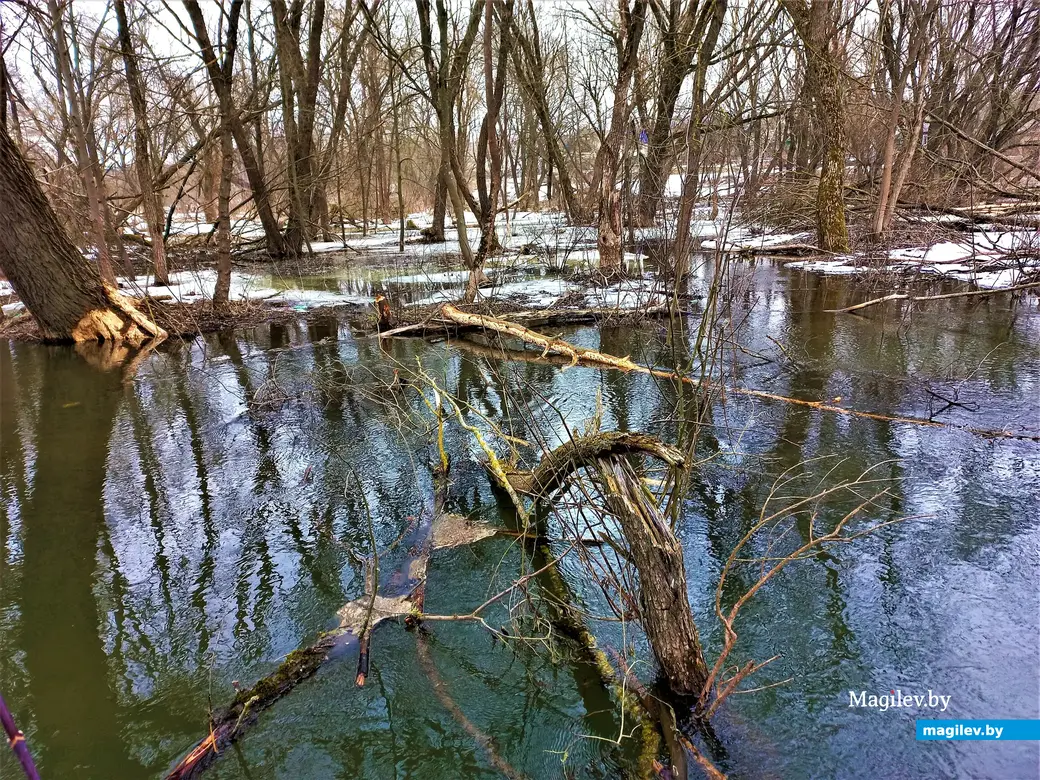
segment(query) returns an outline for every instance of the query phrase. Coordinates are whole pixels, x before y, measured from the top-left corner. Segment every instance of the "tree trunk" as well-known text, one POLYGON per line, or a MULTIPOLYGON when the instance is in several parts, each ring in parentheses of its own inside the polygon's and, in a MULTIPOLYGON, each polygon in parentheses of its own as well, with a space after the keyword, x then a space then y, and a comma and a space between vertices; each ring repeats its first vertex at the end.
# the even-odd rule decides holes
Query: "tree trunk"
POLYGON ((233 149, 230 129, 226 124, 221 139, 221 170, 218 201, 218 218, 216 236, 217 258, 217 278, 214 290, 213 303, 215 308, 226 308, 229 301, 231 274, 231 246, 230 201, 231 179, 233 164, 233 149))
POLYGON ((86 192, 90 221, 93 229, 100 272, 105 281, 113 285, 116 281, 107 241, 102 195, 99 189, 100 182, 95 176, 96 168, 89 153, 85 120, 81 94, 73 77, 71 57, 65 34, 65 20, 56 0, 49 0, 48 5, 51 16, 56 64, 59 80, 63 87, 61 92, 67 96, 69 115, 71 121, 76 154, 76 165, 86 192))
POLYGON ((618 54, 618 73, 614 94, 610 127, 601 144, 597 157, 599 209, 598 214, 598 247, 600 258, 600 271, 607 277, 623 274, 622 258, 621 217, 620 195, 616 191, 623 137, 628 127, 629 89, 637 63, 637 54, 644 27, 647 4, 646 0, 636 0, 630 10, 626 0, 620 0, 622 40, 618 54))
POLYGON ((829 2, 816 1, 809 5, 803 0, 779 0, 789 15, 802 42, 806 61, 805 89, 815 103, 817 120, 823 144, 823 159, 817 195, 817 227, 819 247, 825 251, 842 253, 849 251, 849 240, 846 222, 844 198, 847 143, 844 86, 836 49, 837 19, 832 15, 841 9, 829 2))
POLYGON ((147 319, 113 287, 103 281, 97 268, 85 259, 62 228, 25 159, 4 130, 0 130, 0 236, 0 266, 22 301, 37 321, 43 338, 48 341, 98 341, 127 342, 136 345, 151 337, 164 338, 166 333, 147 319))
POLYGON ((272 0, 277 56, 283 102, 283 117, 288 148, 287 171, 289 184, 290 210, 285 236, 286 249, 292 254, 299 254, 305 242, 314 235, 310 220, 314 197, 314 166, 313 162, 315 110, 321 71, 321 36, 325 13, 325 0, 316 0, 312 6, 306 61, 301 51, 300 43, 300 19, 295 5, 291 16, 283 0, 272 0))
POLYGON ((540 49, 539 36, 532 0, 528 0, 528 17, 533 30, 530 40, 514 19, 514 34, 516 45, 513 50, 514 68, 518 75, 519 84, 529 100, 542 130, 549 164, 549 196, 551 197, 553 168, 557 171, 559 189, 563 199, 568 216, 572 223, 581 224, 587 220, 587 213, 578 197, 568 171, 566 158, 558 134, 558 125, 549 106, 544 78, 544 64, 540 49))
POLYGON ((184 0, 184 4, 192 23, 194 35, 209 76, 211 84, 220 104, 221 121, 229 125, 249 182, 258 216, 263 227, 269 254, 274 257, 284 256, 286 247, 271 205, 270 197, 260 164, 232 95, 232 78, 239 22, 243 0, 233 0, 228 15, 228 25, 223 62, 218 61, 206 26, 205 19, 197 0, 184 0))
MULTIPOLYGON (((690 263, 690 231, 694 209, 699 192, 704 133, 701 127, 705 110, 704 102, 705 98, 707 70, 725 18, 728 0, 713 0, 703 11, 711 14, 706 19, 706 31, 697 60, 694 73, 693 96, 694 102, 688 131, 686 168, 681 191, 673 256, 674 289, 678 291, 684 289, 690 263)), ((717 192, 712 217, 713 222, 717 215, 717 192)))
POLYGON ((479 143, 477 166, 481 210, 481 238, 470 274, 466 297, 467 303, 475 300, 478 287, 485 276, 483 270, 487 256, 500 247, 495 229, 499 195, 502 183, 503 157, 498 134, 498 123, 505 92, 506 69, 511 43, 511 20, 513 9, 513 0, 505 0, 502 7, 502 17, 500 21, 500 37, 497 56, 497 69, 493 54, 493 0, 485 0, 484 40, 483 44, 485 86, 487 109, 481 135, 486 147, 490 165, 490 175, 486 181, 484 174, 483 146, 479 143))
POLYGON ((627 460, 599 458, 596 462, 597 477, 603 485, 607 506, 618 522, 626 540, 633 564, 639 574, 639 605, 640 621, 670 689, 678 695, 699 697, 707 684, 708 672, 701 644, 689 604, 682 547, 662 516, 655 502, 648 496, 639 476, 627 460))
POLYGON ((135 157, 134 164, 143 201, 144 214, 151 243, 155 280, 156 284, 165 285, 169 284, 165 245, 162 228, 163 220, 159 201, 154 187, 152 161, 149 144, 150 134, 144 92, 136 56, 131 39, 125 4, 125 0, 115 0, 120 45, 135 122, 135 157))

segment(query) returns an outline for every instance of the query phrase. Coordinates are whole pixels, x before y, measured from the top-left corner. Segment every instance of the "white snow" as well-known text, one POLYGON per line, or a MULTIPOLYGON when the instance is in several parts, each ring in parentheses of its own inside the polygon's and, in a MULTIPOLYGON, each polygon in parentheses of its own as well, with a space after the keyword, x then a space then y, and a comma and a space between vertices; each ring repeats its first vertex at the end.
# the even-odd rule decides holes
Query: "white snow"
POLYGON ((791 244, 811 242, 812 238, 810 233, 764 233, 756 234, 754 228, 740 227, 731 227, 721 238, 702 241, 701 245, 703 249, 714 250, 720 248, 724 251, 761 250, 791 244))
POLYGON ((1036 230, 978 230, 959 241, 945 241, 928 246, 894 249, 887 253, 888 263, 881 265, 864 255, 841 256, 831 260, 812 259, 790 262, 786 266, 830 274, 852 274, 879 270, 908 274, 923 274, 964 281, 986 289, 997 289, 1017 285, 1040 274, 1040 236, 1036 230))
MULTIPOLYGON (((297 308, 308 308, 316 306, 344 304, 371 304, 371 298, 354 293, 307 289, 291 287, 276 290, 271 277, 237 272, 232 272, 229 299, 233 301, 250 300, 261 300, 289 304, 297 308)), ((170 286, 143 286, 137 281, 122 278, 118 280, 121 289, 137 296, 147 295, 154 297, 170 296, 178 302, 189 303, 212 298, 216 282, 216 272, 212 270, 183 271, 170 274, 170 286)))

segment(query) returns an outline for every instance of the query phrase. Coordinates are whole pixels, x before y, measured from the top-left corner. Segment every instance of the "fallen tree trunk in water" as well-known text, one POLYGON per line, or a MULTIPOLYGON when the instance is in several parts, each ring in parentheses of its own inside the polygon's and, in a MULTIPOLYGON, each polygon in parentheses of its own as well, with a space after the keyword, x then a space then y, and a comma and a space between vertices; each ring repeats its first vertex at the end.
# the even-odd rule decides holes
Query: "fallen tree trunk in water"
POLYGON ((453 547, 492 536, 493 530, 444 511, 448 480, 442 473, 437 479, 432 517, 424 522, 419 522, 399 541, 405 548, 416 550, 386 580, 393 584, 380 593, 374 566, 366 569, 366 594, 346 604, 337 612, 341 622, 337 628, 320 636, 312 645, 290 653, 273 673, 261 679, 248 689, 239 691, 229 706, 211 717, 209 733, 166 775, 166 780, 184 780, 197 777, 228 747, 240 738, 262 712, 315 674, 330 656, 357 646, 359 651, 358 684, 363 685, 368 663, 368 646, 372 631, 383 622, 422 612, 428 560, 433 549, 453 547))
POLYGON ((506 472, 506 476, 515 492, 536 496, 537 501, 547 502, 570 482, 581 469, 589 470, 600 483, 608 512, 616 518, 628 547, 628 555, 639 576, 638 605, 642 625, 670 689, 680 696, 699 697, 707 686, 708 670, 688 599, 682 547, 662 516, 657 501, 647 490, 627 459, 630 454, 650 455, 675 468, 681 468, 684 462, 682 452, 647 435, 622 432, 601 432, 574 438, 544 455, 538 466, 531 471, 506 472))
POLYGON ((895 293, 884 296, 839 309, 829 310, 823 310, 827 313, 847 313, 890 301, 897 300, 906 300, 912 302, 920 302, 967 297, 973 297, 1003 293, 1013 292, 1040 287, 1040 280, 1008 287, 976 290, 923 296, 913 296, 903 293, 895 293))
MULTIPOLYGON (((654 317, 667 317, 671 310, 666 306, 655 306, 642 309, 622 309, 612 308, 537 310, 513 312, 509 314, 511 322, 534 327, 593 323, 635 317, 645 318, 654 317)), ((398 327, 371 335, 383 338, 402 336, 428 336, 456 334, 484 327, 476 322, 466 324, 441 316, 432 317, 425 321, 398 327)), ((469 314, 457 309, 460 313, 469 314)))
MULTIPOLYGON (((445 304, 441 310, 446 318, 472 329, 482 329, 513 337, 541 348, 542 352, 533 358, 547 359, 554 355, 564 357, 568 362, 563 369, 577 365, 598 368, 611 368, 622 371, 640 373, 696 386, 700 384, 699 380, 665 369, 657 369, 635 363, 628 357, 620 357, 576 346, 560 339, 546 336, 516 323, 490 316, 463 312, 450 304, 445 304)), ((789 397, 749 388, 722 386, 723 391, 737 395, 798 405, 827 412, 869 419, 928 427, 957 429, 988 438, 1005 438, 1040 442, 1040 435, 977 427, 954 423, 947 423, 914 417, 889 415, 852 409, 825 402, 789 397)), ((506 350, 502 357, 509 359, 510 353, 506 350)))

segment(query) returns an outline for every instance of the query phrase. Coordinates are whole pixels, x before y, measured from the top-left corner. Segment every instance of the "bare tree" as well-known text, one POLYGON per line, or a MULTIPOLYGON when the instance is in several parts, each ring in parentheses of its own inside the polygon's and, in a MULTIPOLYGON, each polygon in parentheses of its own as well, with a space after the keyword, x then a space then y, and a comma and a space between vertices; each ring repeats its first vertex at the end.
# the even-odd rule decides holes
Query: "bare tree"
POLYGON ((120 49, 125 68, 127 84, 134 115, 135 156, 134 165, 137 175, 152 252, 156 284, 165 285, 169 283, 165 244, 162 228, 163 219, 158 197, 154 186, 152 155, 150 148, 151 131, 138 60, 131 36, 125 0, 115 0, 114 5, 117 19, 120 49))
POLYGON ((22 301, 35 318, 45 339, 53 341, 103 341, 138 344, 149 338, 164 337, 165 332, 145 317, 111 285, 102 278, 97 267, 84 258, 63 229, 24 158, 4 129, 0 129, 0 212, 5 216, 0 222, 0 266, 22 301))
POLYGON ((818 246, 829 252, 849 252, 849 241, 845 210, 845 173, 847 149, 844 79, 837 36, 841 5, 827 0, 779 0, 792 21, 801 43, 806 63, 805 86, 807 94, 814 103, 823 149, 823 156, 816 202, 818 246))

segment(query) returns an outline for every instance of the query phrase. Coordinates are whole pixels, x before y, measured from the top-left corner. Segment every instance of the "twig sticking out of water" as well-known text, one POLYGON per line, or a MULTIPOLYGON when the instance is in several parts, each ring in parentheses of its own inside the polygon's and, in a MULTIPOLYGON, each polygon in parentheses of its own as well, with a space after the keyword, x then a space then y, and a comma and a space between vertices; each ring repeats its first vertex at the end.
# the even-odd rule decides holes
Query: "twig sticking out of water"
POLYGON ((4 699, 0 695, 0 721, 8 738, 9 744, 19 761, 26 776, 30 780, 41 780, 25 741, 24 735, 17 727, 4 699))

